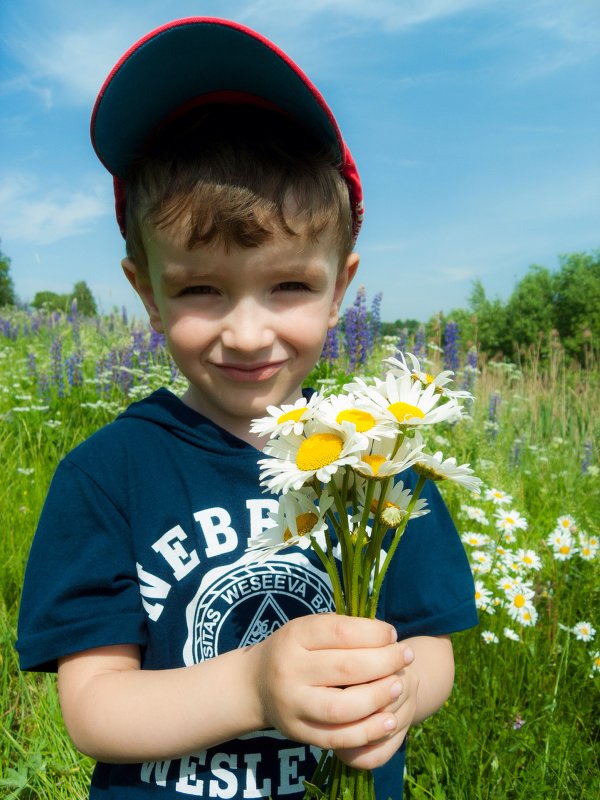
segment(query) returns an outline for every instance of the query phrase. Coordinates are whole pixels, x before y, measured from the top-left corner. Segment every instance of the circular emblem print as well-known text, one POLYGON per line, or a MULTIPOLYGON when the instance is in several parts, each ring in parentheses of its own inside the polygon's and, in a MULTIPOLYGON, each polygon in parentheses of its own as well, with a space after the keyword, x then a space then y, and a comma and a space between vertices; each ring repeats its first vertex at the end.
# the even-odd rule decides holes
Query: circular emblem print
POLYGON ((250 645, 261 641, 291 619, 303 615, 334 610, 330 585, 327 576, 315 568, 307 558, 299 553, 290 553, 286 557, 274 556, 262 564, 249 562, 247 557, 233 565, 214 569, 205 576, 198 592, 187 610, 188 637, 184 652, 184 660, 187 666, 236 648, 250 645))

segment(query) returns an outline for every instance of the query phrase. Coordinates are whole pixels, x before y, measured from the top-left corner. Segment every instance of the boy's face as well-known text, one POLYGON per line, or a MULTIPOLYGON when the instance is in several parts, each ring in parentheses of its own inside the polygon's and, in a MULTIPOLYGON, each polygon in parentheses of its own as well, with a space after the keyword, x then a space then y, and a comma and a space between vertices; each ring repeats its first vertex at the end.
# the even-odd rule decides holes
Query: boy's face
POLYGON ((183 401, 238 437, 259 445, 249 434, 250 421, 265 414, 267 406, 293 401, 301 395, 301 383, 319 358, 328 329, 336 324, 343 295, 358 266, 358 256, 352 253, 340 271, 339 257, 330 234, 325 234, 316 242, 281 236, 259 247, 225 249, 219 246, 205 246, 190 250, 157 230, 147 237, 148 272, 144 274, 128 258, 122 263, 125 273, 144 303, 154 330, 165 334, 172 357, 190 384, 183 401))

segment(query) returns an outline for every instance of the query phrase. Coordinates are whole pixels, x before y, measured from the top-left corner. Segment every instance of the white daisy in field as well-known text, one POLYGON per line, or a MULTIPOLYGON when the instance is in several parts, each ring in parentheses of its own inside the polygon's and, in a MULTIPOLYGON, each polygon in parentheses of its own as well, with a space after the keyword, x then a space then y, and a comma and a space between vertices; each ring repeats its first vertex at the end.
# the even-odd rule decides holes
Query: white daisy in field
POLYGON ((473 471, 468 464, 458 465, 455 457, 450 457, 444 460, 442 452, 438 451, 432 455, 422 453, 414 466, 416 472, 434 481, 450 480, 463 486, 472 492, 478 493, 481 480, 473 474, 473 471))
POLYGON ((528 570, 536 571, 540 569, 542 565, 540 557, 531 549, 527 549, 519 548, 515 555, 515 561, 528 570))
POLYGON ((505 574, 497 581, 497 586, 506 594, 508 594, 516 588, 519 584, 519 580, 517 577, 505 574))
POLYGON ((499 489, 491 488, 485 490, 484 495, 484 499, 492 502, 496 505, 501 505, 508 504, 512 502, 512 496, 499 489))
POLYGON ((470 558, 471 562, 471 569, 474 574, 485 574, 489 573, 492 567, 492 560, 489 554, 481 550, 472 551, 470 558))
POLYGON ((586 642, 592 641, 595 638, 596 630, 588 621, 582 621, 577 623, 573 626, 572 631, 578 640, 586 642))
MULTIPOLYGON (((404 488, 403 481, 397 481, 388 491, 380 509, 381 483, 376 483, 370 506, 370 511, 373 516, 379 511, 381 520, 389 527, 394 528, 399 526, 407 516, 409 505, 413 496, 409 488, 404 488)), ((423 498, 418 498, 410 514, 410 519, 428 514, 427 501, 423 498)), ((366 484, 359 488, 358 498, 360 506, 364 507, 366 491, 366 484)))
POLYGON ((514 533, 510 530, 508 530, 503 532, 502 536, 502 540, 503 542, 508 544, 512 544, 516 542, 516 537, 514 533))
POLYGON ((537 619, 537 612, 534 607, 532 600, 534 596, 534 591, 526 584, 522 582, 515 584, 509 591, 505 592, 507 611, 512 618, 524 625, 533 625, 537 619))
POLYGON ((475 580, 475 601, 476 607, 489 613, 494 613, 495 609, 493 605, 493 594, 485 585, 481 580, 475 580))
POLYGON ((478 548, 486 546, 490 540, 487 535, 475 532, 466 532, 461 535, 461 540, 463 543, 473 547, 478 547, 478 548))
POLYGON ((436 392, 433 383, 424 390, 420 382, 413 382, 410 375, 394 376, 393 372, 388 372, 384 381, 376 378, 373 385, 368 385, 359 378, 352 385, 358 397, 366 397, 382 409, 387 419, 402 426, 410 427, 433 424, 444 421, 454 421, 460 418, 461 410, 456 400, 450 399, 440 404, 441 395, 436 392))
POLYGON ((479 524, 486 525, 490 523, 484 511, 479 508, 465 504, 460 507, 464 511, 468 518, 479 523, 479 524))
POLYGON ((499 640, 496 634, 488 630, 481 632, 481 636, 485 644, 498 644, 499 640))
POLYGON ((504 627, 503 632, 504 635, 507 639, 518 642, 520 641, 520 637, 518 633, 509 627, 504 627))
POLYGON ((382 437, 397 437, 397 428, 383 412, 379 407, 371 403, 355 398, 352 393, 343 395, 332 395, 324 399, 319 408, 318 416, 321 421, 332 427, 341 427, 344 422, 354 425, 356 431, 364 434, 371 439, 378 439, 382 437))
POLYGON ((592 677, 595 673, 600 673, 600 651, 593 651, 591 654, 592 662, 591 673, 592 677))
POLYGON ((392 453, 395 448, 395 440, 385 439, 371 441, 369 448, 361 453, 361 458, 353 465, 353 469, 364 477, 382 479, 395 475, 414 465, 423 455, 422 450, 422 441, 418 438, 413 439, 405 438, 395 454, 392 453))
POLYGON ((277 512, 268 514, 274 524, 249 540, 248 550, 256 555, 259 563, 268 559, 272 553, 294 546, 298 546, 304 549, 310 547, 311 535, 316 538, 322 548, 325 544, 324 534, 327 526, 324 516, 331 504, 331 498, 325 499, 323 495, 318 508, 315 504, 316 496, 312 489, 302 491, 289 491, 280 498, 277 512))
POLYGON ((269 441, 263 452, 271 457, 257 461, 261 469, 261 485, 271 492, 285 492, 291 489, 297 489, 310 482, 314 477, 326 484, 341 466, 354 465, 360 458, 361 452, 368 447, 369 441, 364 435, 357 433, 349 423, 343 423, 341 431, 331 429, 314 421, 305 425, 304 436, 299 436, 293 433, 269 441))
POLYGON ((596 537, 589 536, 585 531, 581 531, 578 536, 579 554, 581 558, 587 561, 593 560, 596 556, 598 552, 598 541, 596 537))
POLYGON ((473 397, 469 392, 462 390, 453 390, 447 385, 454 381, 454 372, 450 370, 445 370, 434 376, 425 370, 423 370, 419 360, 411 353, 399 353, 397 357, 389 357, 384 361, 389 364, 393 373, 397 375, 409 374, 413 381, 417 381, 421 383, 424 388, 434 384, 438 393, 451 397, 469 399, 473 397))
POLYGON ((556 524, 556 528, 562 531, 570 531, 571 533, 575 533, 577 529, 577 524, 574 518, 570 515, 564 515, 557 518, 556 524))
POLYGON ((561 533, 560 531, 554 531, 548 538, 548 544, 551 546, 555 560, 562 561, 566 561, 570 559, 576 554, 577 550, 574 538, 570 532, 561 533))
POLYGON ((496 519, 495 524, 496 528, 504 533, 514 533, 517 529, 527 530, 527 521, 519 512, 513 509, 507 512, 501 509, 494 512, 494 516, 496 519))
POLYGON ((284 404, 279 407, 271 405, 267 407, 268 416, 252 420, 250 431, 262 436, 267 434, 271 437, 293 433, 300 436, 304 429, 305 424, 313 418, 315 410, 323 396, 316 393, 307 400, 304 396, 292 404, 284 404))

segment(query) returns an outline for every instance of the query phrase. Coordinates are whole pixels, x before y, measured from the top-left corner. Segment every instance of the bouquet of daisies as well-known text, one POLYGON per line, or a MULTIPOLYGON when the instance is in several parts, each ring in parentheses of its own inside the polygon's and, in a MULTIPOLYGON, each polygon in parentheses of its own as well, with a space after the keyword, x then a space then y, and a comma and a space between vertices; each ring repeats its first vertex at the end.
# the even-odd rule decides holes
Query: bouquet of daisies
MULTIPOLYGON (((272 516, 273 525, 251 540, 248 546, 258 560, 266 560, 273 553, 292 546, 314 549, 331 581, 336 613, 374 618, 384 577, 410 519, 428 513, 426 500, 419 497, 426 480, 452 480, 476 492, 480 483, 467 464, 458 465, 455 458, 426 452, 422 431, 424 426, 457 421, 462 415, 461 401, 472 395, 449 388, 453 373, 447 370, 433 377, 422 370, 418 360, 410 353, 386 360, 389 367, 383 379, 375 378, 369 381, 358 378, 344 387, 343 393, 326 396, 317 393, 294 404, 268 408, 269 416, 253 421, 252 432, 271 436, 263 452, 269 457, 259 460, 262 487, 281 496, 277 513, 272 516), (399 476, 410 467, 419 475, 414 490, 407 489, 399 476), (384 538, 392 530, 387 552, 382 549, 384 538)), ((346 766, 325 752, 305 797, 352 800, 375 800, 371 772, 346 766)))

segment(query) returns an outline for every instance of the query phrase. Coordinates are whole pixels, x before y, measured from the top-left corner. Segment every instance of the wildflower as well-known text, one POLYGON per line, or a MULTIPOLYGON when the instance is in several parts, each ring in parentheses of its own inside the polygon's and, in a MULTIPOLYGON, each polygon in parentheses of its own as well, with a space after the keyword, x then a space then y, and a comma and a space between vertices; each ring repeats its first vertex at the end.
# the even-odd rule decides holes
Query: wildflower
POLYGON ((585 531, 581 531, 578 536, 579 550, 579 554, 581 558, 587 561, 593 560, 596 556, 598 552, 598 539, 595 537, 588 536, 585 531))
MULTIPOLYGON (((369 511, 374 515, 379 511, 382 521, 389 527, 394 528, 399 526, 407 516, 408 508, 413 496, 409 488, 404 489, 403 481, 399 481, 390 488, 385 496, 382 509, 380 507, 381 483, 376 483, 369 511)), ((426 507, 428 502, 423 498, 418 498, 410 514, 410 519, 430 513, 426 507)), ((366 482, 358 489, 359 504, 364 507, 366 488, 366 482)))
POLYGON ((581 641, 588 642, 594 639, 596 633, 596 629, 587 621, 582 621, 573 625, 572 631, 575 635, 577 639, 581 641))
POLYGON ((397 376, 389 371, 384 382, 376 377, 374 387, 359 379, 345 388, 369 399, 382 409, 388 419, 402 426, 412 427, 459 419, 461 412, 456 400, 450 399, 440 404, 440 396, 433 383, 424 389, 419 382, 413 382, 409 374, 397 376))
POLYGON ((490 524, 483 510, 479 508, 467 505, 462 505, 462 510, 467 514, 468 518, 481 524, 484 525, 490 524))
POLYGON ((600 672, 600 651, 593 651, 591 654, 592 659, 592 663, 591 674, 592 676, 596 673, 600 672))
POLYGON ((16 471, 21 474, 28 476, 34 473, 34 469, 32 468, 26 468, 18 467, 16 471))
POLYGON ((263 451, 271 458, 261 459, 257 462, 261 468, 261 485, 271 492, 285 492, 291 489, 298 489, 309 482, 315 477, 324 483, 328 482, 341 466, 356 464, 360 457, 360 452, 366 448, 368 441, 362 434, 358 434, 349 423, 343 423, 341 431, 333 431, 327 427, 314 422, 305 427, 304 436, 299 436, 293 433, 269 441, 263 451))
POLYGON ((405 439, 394 455, 394 442, 386 438, 379 441, 373 441, 367 451, 362 453, 360 459, 352 466, 355 471, 366 477, 380 479, 395 475, 414 465, 423 455, 421 450, 422 444, 421 439, 405 439))
POLYGON ((251 538, 247 549, 255 554, 258 562, 266 560, 274 553, 293 546, 298 546, 304 549, 309 548, 311 536, 316 536, 322 546, 324 542, 324 533, 326 526, 324 515, 332 503, 324 501, 322 496, 318 509, 315 504, 316 495, 312 490, 290 491, 283 495, 279 502, 277 512, 268 514, 273 524, 256 536, 251 538))
POLYGON ((319 407, 319 419, 332 427, 339 427, 345 422, 354 425, 357 432, 365 434, 369 439, 378 439, 382 437, 395 437, 397 433, 396 427, 392 425, 389 419, 384 416, 380 408, 370 403, 362 402, 349 393, 345 395, 333 395, 325 399, 319 407))
MULTIPOLYGON (((525 720, 518 714, 517 714, 514 719, 512 727, 513 727, 513 730, 520 730, 523 726, 525 724, 525 720)), ((517 641, 519 640, 517 636, 517 641)))
POLYGON ((518 642, 520 641, 520 637, 516 631, 509 627, 504 627, 503 632, 505 638, 518 642))
POLYGON ((500 505, 509 504, 512 500, 512 496, 498 489, 491 488, 486 490, 485 489, 484 498, 486 500, 490 500, 496 505, 500 505))
POLYGON ((493 601, 493 596, 489 589, 487 589, 481 580, 475 580, 475 599, 476 607, 493 614, 494 610, 492 603, 493 601))
POLYGON ((441 450, 432 455, 422 453, 414 467, 416 472, 434 481, 451 480, 465 487, 473 492, 478 492, 481 481, 479 478, 473 475, 473 471, 468 464, 457 465, 456 458, 451 457, 444 460, 441 450))
POLYGON ((492 632, 488 630, 481 632, 482 640, 487 644, 497 644, 499 641, 498 637, 492 632))
POLYGON ((577 529, 577 524, 575 520, 572 516, 569 515, 559 516, 556 522, 556 529, 563 531, 570 531, 571 533, 575 533, 577 529))
POLYGON ((425 370, 423 370, 417 357, 411 353, 403 353, 399 352, 396 357, 390 357, 385 360, 392 367, 392 372, 396 375, 409 375, 413 381, 418 382, 425 388, 433 385, 438 393, 450 397, 457 398, 472 399, 472 395, 467 391, 462 391, 451 390, 448 384, 453 382, 454 371, 447 369, 434 376, 425 370), (411 362, 409 366, 407 359, 411 362))
POLYGON ((491 570, 492 562, 490 555, 484 551, 476 550, 471 554, 472 570, 473 574, 486 574, 491 570))
POLYGON ((301 435, 307 422, 313 418, 315 407, 323 397, 315 392, 308 401, 305 397, 300 398, 293 404, 285 404, 280 407, 271 405, 267 407, 268 416, 253 420, 250 428, 251 432, 260 435, 270 434, 271 438, 280 434, 287 435, 292 432, 297 435, 301 435))
POLYGON ((528 569, 537 571, 541 568, 542 564, 541 560, 537 554, 532 549, 521 549, 516 552, 515 556, 516 562, 528 569))
POLYGON ((553 550, 554 558, 559 561, 565 561, 570 559, 577 552, 572 534, 568 532, 562 533, 559 531, 554 531, 548 538, 548 542, 553 550))
POLYGON ((465 544, 475 547, 482 547, 489 543, 489 538, 487 535, 475 532, 465 532, 461 537, 461 541, 465 544))
POLYGON ((537 620, 537 613, 531 601, 534 596, 534 591, 526 584, 522 582, 515 582, 513 586, 505 592, 508 612, 511 617, 522 624, 527 625, 535 624, 535 620, 537 620))
POLYGON ((501 510, 497 510, 494 514, 496 520, 495 525, 497 529, 506 533, 512 533, 518 529, 527 529, 527 522, 525 518, 519 514, 520 513, 513 509, 508 512, 501 510))

